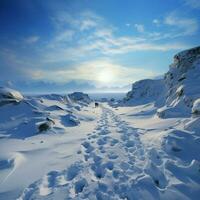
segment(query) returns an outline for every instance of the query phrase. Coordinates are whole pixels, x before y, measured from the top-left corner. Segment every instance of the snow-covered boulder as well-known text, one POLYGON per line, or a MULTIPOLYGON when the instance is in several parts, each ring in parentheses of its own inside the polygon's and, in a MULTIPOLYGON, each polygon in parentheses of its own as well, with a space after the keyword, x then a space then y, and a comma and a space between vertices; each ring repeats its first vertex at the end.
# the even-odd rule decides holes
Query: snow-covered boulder
POLYGON ((192 120, 191 120, 187 123, 184 125, 184 128, 189 131, 194 131, 198 133, 199 135, 200 133, 199 134, 200 126, 200 118, 199 117, 197 118, 192 118, 192 120))
POLYGON ((19 102, 24 99, 23 98, 23 97, 21 93, 13 89, 8 88, 4 87, 0 87, 0 105, 5 105, 3 104, 12 103, 19 102))
POLYGON ((164 78, 167 91, 166 99, 164 107, 158 110, 158 115, 164 118, 173 117, 177 117, 190 116, 191 113, 193 113, 197 106, 197 103, 194 108, 193 104, 200 96, 200 47, 196 47, 179 53, 174 56, 174 62, 170 66, 169 71, 165 74, 164 78))
POLYGON ((196 100, 195 100, 193 104, 192 111, 193 114, 196 115, 200 115, 200 98, 196 100))
POLYGON ((89 95, 81 92, 75 92, 73 93, 72 93, 68 95, 71 100, 75 102, 82 103, 86 103, 87 104, 91 103, 92 100, 90 99, 89 95))
POLYGON ((72 114, 66 114, 68 115, 61 116, 61 123, 65 126, 67 127, 72 126, 76 126, 80 124, 80 122, 76 116, 72 114))
POLYGON ((146 79, 144 80, 138 81, 134 83, 133 83, 131 92, 130 90, 124 99, 124 103, 130 105, 134 105, 143 104, 151 102, 155 102, 160 103, 164 100, 163 99, 165 92, 165 87, 164 82, 162 79, 158 80, 146 79))
POLYGON ((38 129, 40 133, 43 132, 47 131, 51 129, 52 123, 48 121, 47 122, 43 122, 38 125, 38 129))

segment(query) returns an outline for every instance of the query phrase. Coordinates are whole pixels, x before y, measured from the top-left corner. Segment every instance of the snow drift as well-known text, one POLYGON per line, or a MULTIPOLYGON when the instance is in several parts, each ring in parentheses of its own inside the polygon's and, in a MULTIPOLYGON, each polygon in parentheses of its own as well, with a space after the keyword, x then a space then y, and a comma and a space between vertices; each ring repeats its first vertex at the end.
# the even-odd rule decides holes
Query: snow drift
MULTIPOLYGON (((5 117, 0 118, 0 129, 1 137, 5 137, 24 138, 32 136, 37 134, 44 133, 56 133, 58 128, 62 133, 68 127, 76 126, 80 124, 79 116, 79 111, 85 106, 89 104, 90 100, 87 94, 79 93, 74 93, 68 96, 59 95, 55 94, 47 95, 31 96, 23 97, 20 92, 14 90, 9 88, 0 88, 0 115, 5 117)), ((80 115, 80 118, 83 119, 82 115, 80 115)))
POLYGON ((23 97, 21 93, 15 90, 8 88, 4 87, 0 87, 0 106, 5 104, 12 103, 17 103, 23 100, 23 97))
POLYGON ((170 69, 165 75, 164 79, 167 90, 167 94, 165 104, 166 105, 158 110, 158 116, 163 118, 174 117, 190 116, 193 111, 194 113, 194 107, 192 112, 193 103, 200 97, 200 47, 196 47, 179 53, 174 56, 174 62, 170 65, 170 69))
POLYGON ((92 101, 89 96, 90 95, 80 92, 76 92, 72 93, 68 95, 71 100, 75 102, 78 102, 82 104, 86 104, 84 105, 91 103, 92 101))
POLYGON ((138 81, 133 84, 132 86, 132 90, 130 92, 129 91, 124 99, 125 106, 126 105, 139 105, 151 102, 157 102, 161 103, 163 101, 163 97, 165 94, 165 85, 163 80, 156 80, 146 79, 144 80, 138 81))
POLYGON ((132 86, 132 91, 128 92, 126 97, 121 105, 138 105, 153 102, 158 108, 157 112, 158 116, 162 118, 185 117, 191 116, 191 113, 195 114, 199 114, 199 110, 200 86, 200 47, 196 47, 191 49, 183 51, 179 53, 174 56, 174 62, 170 65, 169 70, 164 76, 164 79, 159 80, 155 80, 147 79, 135 82, 132 86))

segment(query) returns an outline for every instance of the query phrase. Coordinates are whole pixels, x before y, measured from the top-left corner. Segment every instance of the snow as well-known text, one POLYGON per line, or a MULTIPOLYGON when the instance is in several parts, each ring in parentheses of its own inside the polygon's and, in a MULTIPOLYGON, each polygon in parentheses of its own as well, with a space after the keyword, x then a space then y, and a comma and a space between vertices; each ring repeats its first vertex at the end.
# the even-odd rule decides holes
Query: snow
POLYGON ((145 80, 138 81, 134 83, 133 83, 131 91, 127 93, 127 95, 124 99, 124 100, 123 104, 128 105, 138 105, 145 104, 151 102, 153 102, 162 103, 163 97, 166 91, 165 88, 164 82, 162 79, 154 80, 149 79, 145 79, 145 80))
POLYGON ((87 103, 85 104, 91 103, 91 99, 90 99, 89 95, 81 92, 76 92, 72 93, 68 95, 70 99, 76 102, 79 101, 77 102, 87 103))
POLYGON ((0 87, 0 105, 7 104, 5 103, 10 103, 19 102, 23 100, 23 97, 21 93, 17 91, 10 88, 2 87, 0 87))
POLYGON ((192 113, 198 115, 200 114, 200 98, 196 100, 195 100, 194 104, 193 102, 192 113))
POLYGON ((199 193, 200 185, 199 172, 200 166, 199 161, 200 157, 197 153, 200 149, 200 139, 197 140, 197 135, 192 132, 184 130, 185 118, 173 119, 160 119, 150 112, 152 105, 130 107, 124 107, 112 108, 104 102, 99 109, 103 109, 97 121, 96 126, 92 132, 88 134, 80 144, 77 154, 81 157, 62 171, 53 171, 44 176, 43 178, 31 185, 21 194, 20 199, 126 199, 195 199, 199 193), (143 116, 137 115, 144 109, 143 116))
POLYGON ((170 199, 195 200, 199 199, 200 191, 200 147, 200 128, 199 101, 200 97, 199 88, 199 47, 179 53, 175 57, 174 62, 163 80, 144 80, 134 83, 132 89, 123 100, 115 99, 115 101, 98 101, 99 106, 95 108, 95 104, 87 94, 78 92, 67 95, 52 95, 26 96, 16 104, 3 104, 0 108, 0 135, 0 199, 16 199, 21 200, 38 199, 87 199, 96 200, 137 199, 152 200, 157 199, 166 200, 170 199), (44 128, 38 128, 44 123, 44 128))

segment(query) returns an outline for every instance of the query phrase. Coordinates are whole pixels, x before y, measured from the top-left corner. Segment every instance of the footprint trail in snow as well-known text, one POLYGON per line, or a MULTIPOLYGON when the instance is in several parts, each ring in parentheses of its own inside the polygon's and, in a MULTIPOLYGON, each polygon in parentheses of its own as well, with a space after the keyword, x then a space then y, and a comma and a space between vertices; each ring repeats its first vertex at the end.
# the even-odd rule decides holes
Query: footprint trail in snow
MULTIPOLYGON (((171 171, 175 170, 172 163, 165 163, 161 157, 166 157, 165 152, 158 152, 154 149, 149 150, 147 151, 140 140, 140 136, 137 129, 131 127, 118 116, 111 109, 106 107, 102 107, 102 114, 99 120, 96 128, 93 132, 88 134, 88 136, 82 144, 80 149, 77 153, 82 154, 82 160, 76 162, 64 171, 60 172, 55 171, 48 174, 40 180, 26 188, 20 198, 25 200, 32 199, 95 199, 99 200, 126 199, 160 199, 162 197, 174 199, 164 190, 168 187, 168 181, 164 172, 164 165, 171 166, 171 171)), ((185 195, 180 192, 179 197, 185 199, 185 195)), ((173 195, 173 188, 170 188, 170 194, 173 195)))

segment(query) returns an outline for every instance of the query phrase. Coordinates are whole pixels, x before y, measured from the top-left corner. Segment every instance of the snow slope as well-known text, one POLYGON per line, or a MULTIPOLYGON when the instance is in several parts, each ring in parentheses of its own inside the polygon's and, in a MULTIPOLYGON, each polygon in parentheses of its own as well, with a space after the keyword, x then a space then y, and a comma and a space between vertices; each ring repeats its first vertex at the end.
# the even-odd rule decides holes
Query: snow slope
POLYGON ((127 94, 125 98, 123 104, 128 105, 138 105, 145 104, 150 102, 154 102, 162 104, 166 91, 165 85, 163 80, 162 79, 156 80, 147 79, 139 81, 138 81, 133 84, 132 86, 132 90, 129 92, 127 94))
POLYGON ((132 89, 124 100, 118 103, 99 103, 100 107, 96 108, 91 100, 87 100, 88 96, 77 93, 68 96, 54 95, 44 95, 36 97, 26 97, 17 104, 7 104, 0 107, 1 120, 0 125, 1 136, 0 141, 0 199, 36 200, 43 199, 78 199, 101 200, 136 199, 153 200, 157 199, 166 200, 198 200, 200 192, 200 150, 199 79, 200 75, 199 54, 199 47, 176 54, 173 64, 163 80, 144 80, 134 83, 132 89), (45 124, 41 129, 40 124, 45 124))
POLYGON ((200 47, 196 47, 191 49, 179 53, 174 56, 174 62, 170 65, 169 70, 164 76, 164 79, 156 80, 147 79, 138 81, 133 83, 131 91, 127 93, 126 98, 118 105, 123 106, 128 106, 139 105, 154 102, 156 107, 158 108, 157 113, 159 117, 164 118, 184 117, 188 117, 195 112, 193 105, 196 100, 196 106, 197 108, 197 99, 200 98, 200 47))
POLYGON ((181 52, 174 56, 174 63, 170 65, 170 69, 165 75, 165 84, 168 90, 165 106, 158 110, 158 115, 161 117, 169 117, 190 116, 192 112, 191 109, 195 100, 200 98, 200 46, 195 48, 191 49, 181 52))
MULTIPOLYGON (((67 166, 65 162, 68 158, 72 162, 78 148, 80 141, 95 124, 98 113, 93 113, 92 108, 90 113, 88 109, 91 105, 83 106, 81 101, 73 103, 68 96, 56 95, 41 95, 39 96, 32 96, 24 97, 18 103, 9 101, 9 103, 3 104, 0 107, 0 190, 0 199, 16 199, 22 189, 42 176, 42 174, 54 169, 63 169, 67 166), (80 130, 82 130, 82 134, 80 134, 80 130)), ((15 91, 15 94, 20 94, 19 92, 15 91)), ((14 91, 10 89, 5 91, 14 91)))
POLYGON ((0 105, 2 105, 12 103, 17 103, 23 100, 23 97, 21 93, 17 91, 10 88, 0 87, 0 105))
POLYGON ((200 151, 200 141, 194 133, 183 130, 184 119, 161 119, 150 114, 151 106, 142 105, 135 107, 126 107, 112 108, 105 103, 101 105, 102 113, 95 128, 82 142, 78 154, 80 154, 80 159, 75 162, 62 171, 52 171, 47 174, 41 179, 35 182, 25 189, 19 198, 20 200, 35 199, 108 199, 145 199, 149 200, 160 199, 181 199, 186 200, 193 199, 197 199, 200 192, 200 165, 199 161, 200 155, 195 153, 200 151), (138 115, 144 108, 147 114, 143 116, 138 115))

